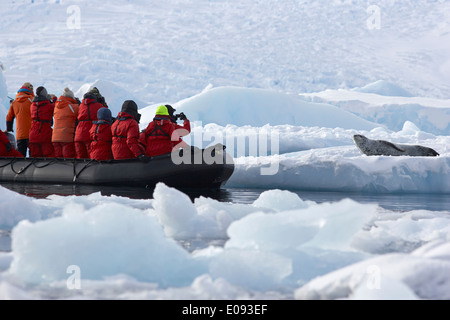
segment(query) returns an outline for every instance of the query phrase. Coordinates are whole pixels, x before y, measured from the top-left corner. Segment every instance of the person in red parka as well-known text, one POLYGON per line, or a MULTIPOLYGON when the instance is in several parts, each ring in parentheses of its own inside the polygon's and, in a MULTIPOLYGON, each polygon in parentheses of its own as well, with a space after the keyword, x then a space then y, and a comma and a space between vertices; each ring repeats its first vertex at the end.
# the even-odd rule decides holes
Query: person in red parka
POLYGON ((111 129, 113 137, 112 150, 114 159, 118 160, 139 158, 141 160, 145 159, 144 153, 139 146, 139 123, 141 115, 138 112, 138 108, 135 102, 131 100, 128 100, 123 103, 121 111, 118 115, 116 120, 113 124, 111 129))
POLYGON ((13 148, 13 147, 7 135, 4 131, 0 130, 0 157, 24 157, 20 152, 13 148))
POLYGON ((90 146, 90 158, 100 161, 112 160, 113 159, 111 147, 112 147, 112 134, 111 130, 112 116, 111 111, 107 108, 102 108, 98 110, 97 116, 98 120, 93 122, 93 124, 90 130, 91 145, 90 146))
POLYGON ((53 130, 52 130, 54 110, 55 106, 45 88, 41 86, 36 89, 36 95, 30 108, 32 120, 32 124, 29 137, 29 143, 30 157, 54 157, 54 151, 52 143, 52 136, 53 130))
POLYGON ((89 133, 92 126, 92 122, 97 120, 97 113, 99 109, 105 106, 97 101, 98 97, 91 91, 85 94, 82 101, 81 105, 79 106, 78 117, 78 124, 76 128, 75 137, 74 142, 75 140, 76 157, 79 159, 90 159, 90 144, 91 142, 89 133))
POLYGON ((172 152, 173 148, 173 142, 177 142, 180 138, 176 131, 175 125, 172 121, 169 114, 167 107, 164 105, 158 107, 154 118, 152 122, 150 122, 146 130, 146 156, 149 157, 160 155, 172 152))

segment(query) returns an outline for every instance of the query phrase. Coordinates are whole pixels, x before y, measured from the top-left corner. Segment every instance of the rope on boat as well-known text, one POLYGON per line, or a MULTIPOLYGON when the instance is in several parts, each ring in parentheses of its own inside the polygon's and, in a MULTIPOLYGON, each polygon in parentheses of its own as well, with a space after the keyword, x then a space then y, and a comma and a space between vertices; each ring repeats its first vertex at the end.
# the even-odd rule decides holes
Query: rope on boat
POLYGON ((0 166, 0 168, 2 168, 6 167, 11 164, 12 161, 9 161, 11 162, 7 162, 6 164, 0 166))
POLYGON ((38 158, 32 160, 29 164, 24 167, 20 168, 19 172, 15 170, 13 165, 15 164, 13 163, 19 161, 23 158, 14 158, 7 164, 1 167, 4 167, 8 165, 11 165, 11 169, 15 174, 19 175, 25 172, 29 167, 33 165, 36 168, 41 169, 39 168, 44 168, 58 161, 54 159, 52 159, 45 163, 41 166, 39 166, 36 164, 40 162, 43 161, 38 158))
MULTIPOLYGON (((64 163, 64 161, 61 161, 55 158, 51 159, 39 158, 32 159, 26 166, 22 167, 18 170, 15 169, 14 164, 25 159, 22 158, 11 158, 8 162, 0 166, 0 168, 4 168, 8 166, 11 166, 11 171, 17 175, 23 174, 26 170, 32 166, 39 169, 44 168, 55 163, 59 162, 64 163), (38 164, 44 161, 43 166, 38 164)), ((77 174, 76 169, 76 164, 77 164, 75 159, 73 159, 72 164, 73 166, 74 182, 78 177, 91 163, 97 160, 91 160, 87 163, 84 166, 77 174)))
POLYGON ((26 166, 19 169, 21 170, 17 171, 15 170, 13 165, 15 164, 13 163, 17 161, 15 159, 10 162, 11 168, 11 169, 15 174, 19 175, 26 171, 33 163, 34 162, 31 162, 26 166))
POLYGON ((74 172, 73 182, 77 182, 76 181, 79 176, 85 169, 89 167, 89 165, 93 162, 98 162, 97 160, 91 159, 92 160, 88 161, 78 173, 76 173, 76 162, 74 159, 73 164, 73 174, 74 172))
MULTIPOLYGON (((32 166, 38 169, 44 168, 51 165, 55 163, 60 163, 74 166, 73 167, 73 182, 75 182, 82 172, 87 168, 93 163, 98 163, 99 161, 92 159, 87 162, 81 169, 77 174, 76 168, 78 163, 76 158, 72 159, 68 164, 66 160, 62 160, 58 158, 49 158, 51 159, 43 158, 9 158, 9 161, 1 165, 0 169, 10 166, 12 172, 17 175, 20 175, 26 171, 32 166), (15 169, 14 165, 18 162, 23 161, 25 159, 31 160, 24 166, 19 169, 20 170, 15 169), (43 164, 39 165, 41 162, 45 162, 43 164)), ((3 160, 6 158, 2 158, 3 160)))
POLYGON ((35 167, 39 169, 42 168, 44 168, 54 163, 59 162, 55 159, 50 160, 48 163, 47 163, 42 166, 37 166, 35 163, 39 161, 33 160, 32 163, 34 166, 35 167))

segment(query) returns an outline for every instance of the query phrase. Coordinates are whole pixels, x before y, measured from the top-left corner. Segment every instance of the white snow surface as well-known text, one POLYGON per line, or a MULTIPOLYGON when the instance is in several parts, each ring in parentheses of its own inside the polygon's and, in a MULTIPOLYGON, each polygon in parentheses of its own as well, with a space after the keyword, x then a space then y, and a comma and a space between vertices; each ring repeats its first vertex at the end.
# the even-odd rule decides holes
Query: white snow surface
POLYGON ((116 116, 124 100, 136 100, 142 113, 141 130, 149 124, 159 103, 170 103, 192 121, 192 133, 184 140, 200 148, 220 142, 235 159, 235 171, 225 188, 261 188, 265 190, 253 204, 226 203, 203 197, 191 201, 187 195, 159 183, 150 200, 138 200, 95 193, 84 196, 50 196, 44 199, 29 198, 0 186, 0 242, 10 238, 10 250, 0 253, 0 299, 450 299, 450 211, 388 211, 375 204, 361 204, 349 199, 321 204, 300 199, 293 190, 361 192, 376 194, 393 193, 450 194, 450 59, 449 32, 450 1, 377 1, 381 14, 381 29, 368 29, 368 1, 208 1, 204 0, 122 1, 6 0, 0 8, 0 64, 0 118, 5 118, 10 99, 25 80, 59 95, 67 85, 80 97, 90 88, 97 85, 116 116), (352 141, 353 134, 404 144, 426 145, 438 151, 440 157, 369 157, 361 154, 352 141), (210 243, 204 247, 187 250, 192 239, 210 243), (78 9, 81 17, 78 29, 73 15, 78 9))

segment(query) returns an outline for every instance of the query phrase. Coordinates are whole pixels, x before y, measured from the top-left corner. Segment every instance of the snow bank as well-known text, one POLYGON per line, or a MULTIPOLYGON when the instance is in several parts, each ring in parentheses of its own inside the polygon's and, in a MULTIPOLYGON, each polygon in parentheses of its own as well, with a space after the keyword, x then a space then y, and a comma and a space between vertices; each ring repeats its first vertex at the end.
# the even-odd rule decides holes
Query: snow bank
POLYGON ((444 1, 379 2, 383 17, 381 28, 373 30, 366 26, 371 17, 366 0, 334 1, 330 4, 308 2, 250 1, 238 4, 227 1, 188 1, 170 0, 153 4, 150 11, 145 1, 109 1, 105 8, 102 1, 80 0, 73 4, 58 0, 52 1, 3 1, 2 43, 15 54, 6 51, 0 57, 8 67, 8 87, 15 88, 27 81, 46 85, 50 91, 57 91, 69 85, 75 87, 101 79, 114 82, 149 103, 178 101, 201 91, 207 84, 239 86, 289 92, 315 92, 327 89, 360 87, 382 78, 401 85, 415 95, 424 94, 448 98, 448 26, 441 21, 448 21, 448 3, 444 1), (80 13, 79 26, 73 12, 66 10, 74 4, 80 13), (23 40, 22 31, 25 27, 30 37, 23 40), (31 79, 22 79, 26 73, 31 79), (31 39, 41 39, 38 44, 31 39), (46 17, 43 24, 39 17, 46 17))
POLYGON ((125 89, 113 82, 104 80, 96 80, 95 82, 82 85, 75 93, 75 96, 82 100, 84 94, 94 87, 97 87, 107 103, 114 117, 120 112, 123 102, 127 100, 131 100, 135 101, 139 108, 145 107, 146 105, 143 101, 132 94, 126 91, 125 89))
POLYGON ((256 158, 242 157, 235 160, 236 166, 235 171, 226 186, 230 187, 271 188, 324 191, 367 192, 372 193, 450 193, 450 160, 447 155, 431 159, 423 157, 370 157, 358 155, 353 146, 322 149, 317 149, 290 154, 256 158), (272 175, 262 175, 260 169, 265 167, 272 167, 277 168, 272 175))
POLYGON ((399 86, 393 83, 384 80, 380 80, 373 83, 371 83, 363 87, 353 89, 354 91, 366 93, 371 93, 380 95, 385 96, 412 97, 413 95, 399 86))
POLYGON ((423 97, 397 96, 389 96, 380 91, 374 90, 370 93, 355 89, 357 90, 326 90, 321 92, 306 94, 299 94, 305 100, 331 104, 369 121, 383 125, 391 131, 400 131, 406 121, 410 121, 423 131, 437 135, 450 135, 450 100, 446 99, 439 99, 423 97))
POLYGON ((322 127, 367 130, 374 129, 376 125, 357 117, 352 114, 328 104, 306 102, 293 95, 285 94, 267 90, 232 87, 221 87, 210 89, 188 99, 178 102, 174 106, 178 111, 183 112, 192 119, 205 123, 213 123, 221 125, 233 124, 239 126, 263 126, 267 124, 273 125, 291 125, 312 127, 317 126, 322 127))
MULTIPOLYGON (((227 146, 227 152, 235 157, 246 156, 258 156, 291 152, 352 143, 353 134, 369 131, 380 126, 358 118, 352 114, 330 105, 305 102, 293 95, 274 92, 266 90, 231 87, 208 88, 201 93, 193 97, 174 104, 177 113, 184 112, 191 122, 191 134, 183 138, 188 144, 202 148, 219 143, 227 146), (261 151, 266 149, 266 155, 261 151)), ((149 123, 154 117, 157 105, 140 108, 141 117, 140 129, 145 129, 149 123)))

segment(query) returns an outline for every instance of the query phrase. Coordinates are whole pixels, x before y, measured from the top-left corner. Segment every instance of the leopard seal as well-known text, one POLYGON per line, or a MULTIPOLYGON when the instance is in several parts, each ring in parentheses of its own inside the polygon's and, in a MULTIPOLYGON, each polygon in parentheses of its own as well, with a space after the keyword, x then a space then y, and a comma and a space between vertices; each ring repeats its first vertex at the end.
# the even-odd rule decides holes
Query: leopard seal
POLYGON ((362 135, 354 135, 353 140, 358 149, 364 154, 370 156, 422 156, 435 157, 440 154, 431 148, 419 145, 415 145, 395 144, 391 142, 382 140, 372 140, 362 135))

